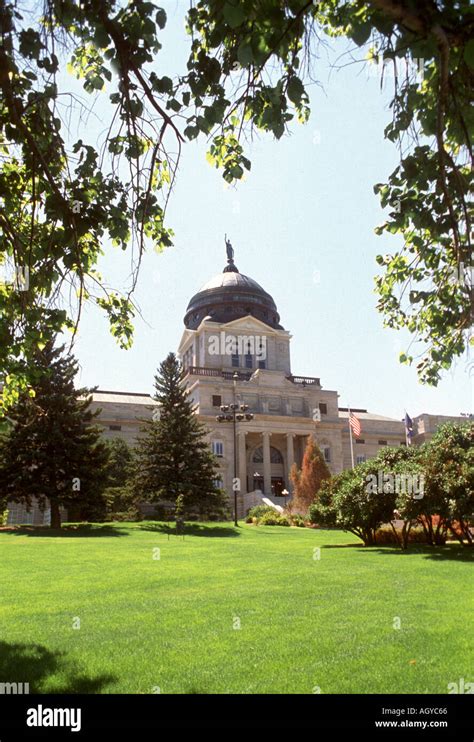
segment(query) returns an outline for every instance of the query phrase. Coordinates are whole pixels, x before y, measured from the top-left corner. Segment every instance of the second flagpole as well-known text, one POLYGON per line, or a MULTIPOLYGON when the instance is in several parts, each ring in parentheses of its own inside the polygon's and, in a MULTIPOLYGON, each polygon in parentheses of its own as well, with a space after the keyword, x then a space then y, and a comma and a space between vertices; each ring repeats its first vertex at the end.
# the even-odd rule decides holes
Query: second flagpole
POLYGON ((350 441, 351 457, 352 469, 354 469, 354 458, 353 445, 352 432, 352 428, 350 422, 351 411, 349 405, 348 407, 348 421, 349 429, 350 441))

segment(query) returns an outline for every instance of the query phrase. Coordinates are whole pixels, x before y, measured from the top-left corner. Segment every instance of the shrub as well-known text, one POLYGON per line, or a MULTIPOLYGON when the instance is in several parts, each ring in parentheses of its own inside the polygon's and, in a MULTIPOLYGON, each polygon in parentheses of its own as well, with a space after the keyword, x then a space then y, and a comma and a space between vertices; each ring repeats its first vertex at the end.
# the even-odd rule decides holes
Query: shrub
POLYGON ((306 520, 304 516, 299 513, 285 513, 285 516, 289 519, 290 523, 292 526, 301 527, 305 527, 306 523, 306 520))
POLYGON ((270 506, 264 505, 258 505, 253 507, 249 510, 246 518, 246 522, 250 523, 254 522, 254 517, 258 520, 263 516, 268 513, 273 514, 276 512, 275 509, 270 506))
POLYGON ((289 526, 290 524, 288 518, 281 514, 277 511, 271 508, 272 512, 268 512, 260 517, 258 520, 258 525, 277 526, 289 526))
MULTIPOLYGON (((399 528, 398 530, 398 539, 390 525, 383 525, 376 531, 376 541, 377 545, 399 545, 402 538, 399 528)), ((421 526, 412 527, 408 534, 407 541, 409 543, 422 543, 426 544, 427 542, 426 534, 421 526)))

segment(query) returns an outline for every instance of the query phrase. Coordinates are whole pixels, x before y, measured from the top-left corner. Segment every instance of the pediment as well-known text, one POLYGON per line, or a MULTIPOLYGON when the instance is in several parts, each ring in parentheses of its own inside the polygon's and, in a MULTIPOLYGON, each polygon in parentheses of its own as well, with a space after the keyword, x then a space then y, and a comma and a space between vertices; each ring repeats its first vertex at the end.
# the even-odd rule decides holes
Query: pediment
POLYGON ((236 319, 224 324, 221 324, 221 329, 234 332, 238 331, 246 334, 250 331, 256 331, 260 333, 272 334, 276 334, 278 331, 251 315, 247 315, 244 317, 236 319))

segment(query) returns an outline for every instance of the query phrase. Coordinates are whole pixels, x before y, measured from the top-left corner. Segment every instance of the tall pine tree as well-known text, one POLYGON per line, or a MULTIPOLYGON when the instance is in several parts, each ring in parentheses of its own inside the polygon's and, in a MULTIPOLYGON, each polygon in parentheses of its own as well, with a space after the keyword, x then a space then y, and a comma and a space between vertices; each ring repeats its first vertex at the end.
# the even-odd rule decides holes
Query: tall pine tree
POLYGON ((2 497, 31 506, 33 496, 38 498, 40 506, 45 508, 49 499, 51 514, 51 528, 61 527, 60 508, 77 504, 85 512, 106 484, 108 453, 98 427, 91 424, 99 411, 93 412, 90 408, 91 397, 89 389, 75 389, 74 381, 77 371, 77 362, 73 356, 64 354, 64 348, 55 348, 50 342, 45 348, 37 353, 35 395, 22 394, 16 405, 8 411, 12 426, 0 439, 0 486, 2 497))
POLYGON ((163 500, 172 502, 176 505, 178 498, 182 495, 182 506, 184 517, 196 512, 201 517, 224 514, 226 505, 222 492, 216 487, 216 461, 205 438, 206 430, 195 415, 183 382, 183 370, 175 355, 171 352, 161 365, 155 377, 155 399, 159 404, 151 420, 145 423, 138 443, 137 454, 138 460, 136 486, 143 498, 149 501, 163 500))

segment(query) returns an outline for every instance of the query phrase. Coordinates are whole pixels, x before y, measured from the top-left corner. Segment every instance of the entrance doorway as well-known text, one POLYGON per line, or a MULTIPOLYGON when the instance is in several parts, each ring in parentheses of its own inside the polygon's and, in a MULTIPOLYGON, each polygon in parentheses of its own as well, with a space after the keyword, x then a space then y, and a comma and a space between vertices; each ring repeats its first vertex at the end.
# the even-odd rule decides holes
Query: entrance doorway
POLYGON ((283 497, 282 493, 285 488, 285 484, 282 478, 278 477, 272 477, 271 482, 272 495, 279 497, 283 497))

